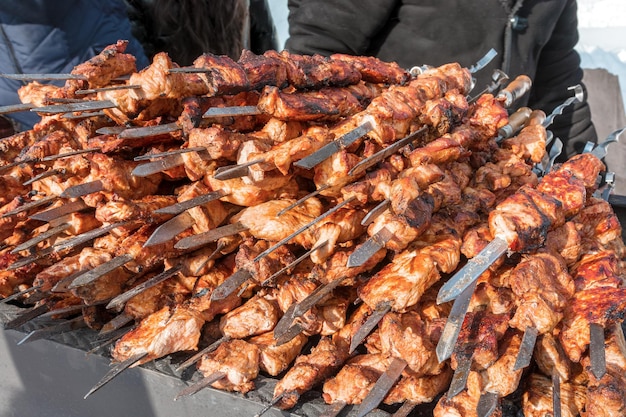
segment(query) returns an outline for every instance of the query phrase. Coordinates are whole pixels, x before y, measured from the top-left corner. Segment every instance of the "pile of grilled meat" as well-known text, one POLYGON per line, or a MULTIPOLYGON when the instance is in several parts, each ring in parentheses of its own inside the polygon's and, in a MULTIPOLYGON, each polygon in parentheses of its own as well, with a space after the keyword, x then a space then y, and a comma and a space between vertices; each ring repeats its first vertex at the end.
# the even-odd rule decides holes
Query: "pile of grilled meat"
POLYGON ((0 296, 27 308, 28 319, 44 313, 65 320, 76 320, 112 339, 110 354, 121 370, 182 351, 189 355, 180 368, 197 367, 199 382, 184 395, 207 386, 247 394, 260 374, 276 377, 273 406, 290 410, 308 390, 320 390, 332 416, 345 405, 362 405, 360 416, 381 404, 404 404, 395 415, 406 415, 417 404, 432 403, 434 416, 501 416, 502 398, 518 391, 524 416, 607 416, 626 415, 626 346, 620 324, 626 310, 624 249, 619 221, 598 189, 606 167, 592 151, 554 165, 545 148, 552 139, 543 112, 527 110, 523 123, 510 130, 507 96, 494 87, 472 98, 472 72, 455 63, 409 71, 371 57, 335 55, 328 58, 269 51, 259 56, 245 50, 238 62, 222 56, 203 55, 190 67, 180 68, 162 52, 141 72, 121 41, 71 71, 63 88, 32 81, 18 91, 25 108, 43 116, 34 128, 0 140, 0 296), (467 308, 456 311, 451 301, 437 302, 441 286, 497 237, 508 249, 470 282, 467 308), (444 331, 451 313, 459 322, 456 336, 444 331), (442 355, 437 346, 453 346, 449 355, 442 355))

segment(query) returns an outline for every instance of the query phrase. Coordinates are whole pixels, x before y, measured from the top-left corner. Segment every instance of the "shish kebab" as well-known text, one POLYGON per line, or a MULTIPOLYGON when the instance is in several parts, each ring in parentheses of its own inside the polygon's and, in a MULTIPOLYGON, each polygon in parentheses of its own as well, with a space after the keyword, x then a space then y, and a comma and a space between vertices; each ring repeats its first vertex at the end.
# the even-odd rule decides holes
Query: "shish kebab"
MULTIPOLYGON (((523 295, 527 308, 527 312, 516 312, 511 324, 526 331, 523 320, 533 320, 535 329, 559 321, 559 330, 553 337, 551 333, 543 333, 535 349, 536 360, 544 373, 552 378, 553 404, 555 416, 562 407, 570 407, 572 403, 566 400, 561 403, 559 391, 562 384, 571 380, 574 366, 579 362, 579 358, 568 358, 563 348, 556 348, 556 338, 562 339, 561 346, 565 347, 572 339, 580 346, 589 345, 589 355, 586 360, 588 372, 599 380, 604 373, 605 361, 593 358, 595 349, 600 349, 604 356, 604 331, 595 346, 589 340, 589 325, 580 324, 576 326, 577 335, 573 336, 574 331, 567 324, 572 316, 572 311, 576 310, 575 316, 580 317, 586 315, 577 309, 588 308, 598 312, 598 317, 603 315, 608 323, 612 323, 612 315, 599 303, 585 307, 573 305, 579 293, 589 286, 603 290, 610 287, 621 286, 621 280, 615 278, 619 271, 617 259, 624 254, 624 246, 615 217, 605 201, 589 198, 585 207, 571 220, 548 234, 546 247, 541 249, 539 255, 530 255, 529 259, 548 256, 549 252, 560 254, 569 266, 570 277, 567 285, 561 281, 553 291, 548 290, 552 286, 540 276, 550 276, 550 271, 537 270, 521 279, 510 280, 512 288, 516 291, 538 279, 545 283, 536 286, 547 286, 536 294, 528 292, 523 295), (557 307, 565 305, 557 299, 565 295, 564 290, 568 285, 570 290, 569 302, 565 309, 557 307), (563 337, 563 331, 568 328, 570 333, 563 337), (534 302, 530 300, 535 296, 540 298, 534 302), (604 368, 600 373, 598 367, 604 368)), ((614 292, 601 292, 603 297, 614 297, 611 308, 622 312, 621 294, 618 290, 614 292)), ((522 351, 528 349, 532 352, 532 347, 525 347, 524 340, 513 369, 519 369, 518 361, 522 351)), ((570 389, 569 382, 563 389, 570 389)), ((562 271, 562 266, 553 269, 562 271)), ((562 391, 567 396, 569 391, 562 391)), ((525 306, 523 301, 519 307, 525 306)))
MULTIPOLYGON (((470 149, 474 146, 480 146, 481 141, 493 136, 497 130, 493 126, 498 126, 493 120, 506 120, 505 112, 497 102, 487 97, 477 101, 467 124, 457 127, 449 134, 413 151, 410 155, 415 162, 414 170, 416 174, 427 172, 430 165, 421 162, 423 158, 431 164, 440 164, 444 167, 460 158, 465 148, 470 149)), ((431 190, 435 193, 435 200, 439 201, 438 206, 444 204, 440 197, 450 193, 459 186, 447 181, 448 189, 441 188, 444 183, 434 182, 434 186, 442 191, 431 190)), ((382 184, 375 183, 376 189, 380 188, 386 196, 390 196, 389 192, 393 189, 400 191, 399 195, 403 195, 403 186, 392 188, 393 180, 387 186, 382 176, 382 184), (384 192, 387 188, 390 191, 384 192)), ((349 196, 360 188, 347 186, 344 195, 349 196)), ((403 233, 397 239, 404 239, 405 244, 409 244, 413 239, 402 237, 407 233, 403 233)), ((360 332, 356 340, 362 340, 368 332, 360 332)), ((376 288, 378 279, 372 278, 372 283, 367 285, 376 288)), ((432 165, 441 176, 445 172, 438 168, 439 165, 432 165)), ((423 188, 427 194, 430 189, 426 181, 423 188)), ((378 304, 369 302, 370 307, 376 309, 378 304)), ((382 215, 378 220, 385 220, 386 216, 382 215)), ((418 175, 406 178, 418 179, 418 175)), ((373 176, 371 186, 374 186, 373 180, 378 178, 373 176)), ((306 308, 300 308, 300 315, 306 308)), ((295 313, 293 319, 299 314, 295 313)), ((281 331, 277 330, 279 336, 281 331)), ((428 225, 427 221, 424 226, 428 225)))
MULTIPOLYGON (((537 156, 535 156, 535 159, 536 161, 539 160, 541 155, 537 156)), ((528 149, 530 150, 529 151, 533 148, 532 147, 528 149)), ((543 148, 543 144, 542 146, 539 147, 542 148, 543 148)), ((525 155, 521 155, 524 156, 525 158, 525 155)))
MULTIPOLYGON (((478 258, 456 273, 440 290, 439 302, 449 301, 475 281, 477 275, 485 270, 507 250, 517 251, 531 250, 542 245, 549 230, 562 224, 567 214, 574 214, 582 208, 588 189, 593 190, 596 185, 597 176, 605 169, 603 163, 593 154, 582 154, 572 158, 557 169, 543 177, 537 188, 523 187, 519 192, 500 203, 489 217, 489 225, 494 239, 481 253, 478 258), (476 267, 480 258, 480 271, 473 273, 466 273, 466 271, 476 267)), ((438 348, 440 361, 448 358, 451 354, 459 327, 451 321, 445 332, 449 337, 443 338, 438 348)), ((462 319, 462 312, 458 319, 462 319)))
POLYGON ((93 274, 92 273, 92 275, 93 275, 93 274))
MULTIPOLYGON (((546 247, 561 254, 568 264, 578 261, 577 257, 582 252, 592 252, 596 250, 593 245, 587 243, 584 249, 580 249, 581 239, 588 242, 598 239, 614 242, 619 240, 614 237, 615 226, 611 226, 614 217, 608 213, 599 220, 587 218, 586 213, 599 206, 595 199, 590 197, 585 207, 573 218, 562 226, 548 233, 546 240, 546 247), (595 237, 592 226, 598 222, 602 223, 605 227, 603 237, 595 237), (575 224, 578 231, 573 230, 575 224), (582 225, 586 221, 589 225, 582 225), (609 236, 613 236, 612 240, 609 236)), ((521 368, 528 365, 533 346, 538 333, 538 328, 531 323, 524 333, 523 348, 516 362, 516 368, 521 368)), ((595 341, 591 344, 592 352, 603 346, 602 337, 594 337, 595 341)), ((601 375, 602 360, 592 361, 594 367, 593 372, 597 375, 601 375)), ((543 289, 536 294, 542 299, 550 299, 542 295, 543 289)), ((554 307, 556 302, 552 298, 547 304, 554 307)), ((623 249, 618 247, 617 253, 623 253, 623 249)), ((558 294, 560 290, 554 289, 552 294, 558 294)), ((575 269, 571 274, 575 277, 577 273, 575 269)), ((529 293, 528 297, 532 299, 533 295, 529 293)), ((522 331, 524 326, 518 327, 522 331)), ((553 267, 553 271, 559 269, 553 267)), ((533 317, 529 313, 528 318, 533 317)), ((576 291, 580 290, 577 285, 576 291)), ((521 320, 517 319, 518 325, 521 320)), ((521 322, 526 321, 522 318, 521 322)), ((542 325, 547 323, 538 323, 542 325)))
MULTIPOLYGON (((596 366, 598 366, 596 364, 598 363, 597 359, 595 362, 597 363, 593 365, 596 366)), ((517 363, 516 362, 516 367, 519 368, 517 363)), ((584 194, 584 188, 583 190, 583 196, 584 194)), ((519 361, 519 358, 518 359, 519 361)))
MULTIPOLYGON (((328 80, 324 81, 327 82, 328 82, 328 80)), ((372 75, 372 73, 369 74, 372 75)), ((104 59, 103 58, 103 60, 104 60, 104 59)), ((319 62, 318 63, 319 65, 319 62)), ((318 75, 319 75, 319 74, 318 73, 318 75)), ((140 76, 140 78, 141 78, 141 77, 140 76)), ((371 78, 371 77, 370 76, 370 78, 371 78)), ((144 83, 145 83, 145 82, 144 81, 144 83)))
MULTIPOLYGON (((151 66, 131 76, 129 83, 130 92, 123 91, 121 87, 116 89, 107 89, 102 92, 103 103, 117 102, 118 108, 128 110, 120 114, 108 114, 116 120, 120 117, 127 119, 123 114, 136 115, 146 111, 144 102, 150 101, 161 102, 161 108, 171 106, 171 100, 190 95, 200 95, 217 96, 261 89, 266 85, 281 87, 292 85, 296 88, 318 89, 329 86, 344 86, 356 84, 362 79, 375 83, 402 83, 408 79, 409 74, 395 65, 382 62, 372 58, 366 62, 371 66, 360 65, 360 71, 350 64, 356 59, 348 56, 343 59, 330 59, 319 56, 302 56, 281 52, 269 51, 262 55, 255 55, 245 50, 237 63, 227 57, 208 54, 199 57, 195 63, 195 71, 185 71, 174 66, 165 54, 157 54, 151 66), (182 72, 193 72, 188 75, 182 72)), ((52 107, 49 111, 70 111, 71 107, 52 107)), ((156 109, 150 113, 151 118, 163 111, 156 109)), ((139 120, 146 120, 147 115, 143 115, 139 120)), ((38 111, 48 111, 44 108, 38 111)))
MULTIPOLYGON (((281 309, 287 308, 301 290, 297 287, 308 285, 306 280, 295 277, 279 288, 258 293, 241 306, 237 307, 241 302, 241 296, 235 294, 222 301, 212 301, 209 294, 229 272, 222 265, 202 278, 206 279, 215 273, 220 273, 220 281, 209 278, 207 282, 214 281, 209 287, 199 286, 198 298, 191 298, 183 308, 197 310, 205 320, 210 320, 219 312, 214 309, 219 308, 221 312, 227 314, 220 319, 220 329, 223 334, 222 338, 194 356, 190 361, 180 366, 186 367, 199 359, 199 355, 210 355, 218 345, 229 344, 230 340, 262 333, 271 329, 277 320, 281 309)), ((163 322, 158 312, 144 319, 136 330, 125 335, 116 344, 114 355, 124 366, 141 363, 175 351, 193 349, 197 343, 197 337, 190 337, 194 334, 198 334, 201 329, 183 316, 174 320, 165 322, 165 326, 172 327, 171 331, 160 333, 154 333, 154 322, 163 322), (174 329, 178 326, 197 329, 184 338, 187 347, 182 350, 180 338, 174 329), (189 321, 189 325, 183 324, 189 321)), ((340 322, 323 325, 332 331, 342 327, 341 317, 350 302, 337 300, 326 307, 335 313, 323 312, 322 320, 340 320, 340 322)), ((288 258, 282 254, 275 256, 273 260, 267 259, 261 263, 269 265, 259 267, 259 274, 276 268, 270 263, 287 262, 288 258)), ((268 245, 266 244, 251 248, 253 253, 239 252, 236 257, 237 264, 248 262, 250 257, 268 245)), ((298 336, 289 346, 302 346, 303 336, 298 336)), ((109 373, 90 393, 99 388, 111 378, 109 373)), ((199 390, 209 382, 204 382, 196 386, 199 390)), ((207 376, 211 381, 215 382, 212 376, 207 376)), ((244 363, 236 366, 246 367, 244 363)), ((229 268, 231 272, 234 265, 229 268)))
MULTIPOLYGON (((362 324, 357 324, 358 328, 362 328, 362 324)), ((433 233, 437 234, 436 232, 433 233)), ((355 329, 356 330, 355 328, 353 331, 353 333, 355 329)), ((369 311, 369 308, 368 309, 369 311)), ((349 346, 348 347, 349 349, 349 346)))
MULTIPOLYGON (((564 298, 572 298, 574 281, 580 281, 576 289, 584 281, 591 283, 596 281, 600 287, 616 282, 611 274, 616 270, 615 256, 613 261, 602 252, 590 255, 583 255, 588 261, 582 261, 581 266, 587 263, 588 267, 579 268, 585 277, 580 276, 575 267, 570 269, 571 277, 566 273, 557 272, 567 278, 555 280, 553 285, 548 277, 556 271, 563 271, 563 265, 554 266, 554 261, 546 262, 545 269, 537 268, 538 264, 562 255, 569 265, 577 262, 577 258, 582 254, 610 247, 616 249, 619 257, 624 253, 624 245, 619 235, 619 227, 612 226, 614 215, 591 217, 584 216, 582 212, 597 213, 604 212, 609 206, 600 200, 590 199, 587 206, 575 217, 563 226, 549 233, 547 246, 540 249, 540 253, 530 255, 513 269, 511 274, 505 274, 514 292, 518 293, 520 288, 531 286, 541 287, 542 291, 536 294, 533 292, 519 293, 523 297, 509 324, 521 330, 527 330, 524 325, 520 326, 520 317, 523 325, 524 317, 533 320, 536 328, 545 325, 552 327, 565 315, 567 318, 569 307, 564 309, 564 298), (531 297, 539 297, 534 303, 531 297), (521 272, 522 276, 515 276, 521 272), (611 272, 607 274, 601 271, 611 272)), ((556 347, 555 337, 550 333, 544 333, 535 351, 539 365, 545 374, 552 375, 553 386, 551 390, 553 394, 552 407, 554 415, 560 415, 561 406, 566 407, 574 406, 571 401, 565 401, 561 404, 560 386, 562 382, 570 380, 571 372, 566 370, 573 362, 569 362, 562 349, 556 347), (554 365, 547 366, 547 362, 554 362, 554 365)), ((477 415, 482 417, 490 415, 498 408, 497 396, 488 393, 495 391, 487 386, 480 396, 482 389, 471 388, 459 398, 452 399, 454 394, 449 391, 444 402, 447 408, 458 408, 473 416, 471 409, 467 409, 468 394, 474 398, 471 407, 476 407, 477 415)), ((513 365, 512 357, 509 362, 513 367, 507 372, 501 373, 500 378, 504 375, 512 376, 519 373, 518 359, 524 349, 522 340, 518 353, 513 352, 513 356, 518 355, 513 365)), ((592 373, 596 372, 593 360, 586 359, 589 364, 587 369, 592 373)), ((617 297, 614 301, 618 310, 624 309, 619 301, 621 296, 615 293, 617 297)), ((577 331, 585 333, 585 326, 577 326, 577 331)), ((487 281, 481 281, 481 290, 476 292, 482 292, 487 281)), ((595 306, 590 308, 605 311, 605 307, 595 306)), ((563 391, 567 398, 571 398, 571 391, 563 391)), ((606 312, 606 318, 611 322, 611 313, 606 312)), ((474 293, 477 300, 485 296, 474 293)), ((475 379, 469 378, 472 385, 476 383, 475 379)), ((577 410, 584 408, 577 402, 577 410)), ((569 340, 582 339, 572 336, 569 340)), ((453 390, 454 378, 449 390, 453 390)), ((602 340, 602 350, 605 345, 602 340)), ((581 317, 580 311, 576 316, 581 317)), ((457 347, 456 356, 459 352, 457 347)))
MULTIPOLYGON (((383 97, 376 98, 370 105, 389 109, 382 119, 380 114, 373 119, 366 111, 353 116, 350 123, 341 125, 334 133, 334 139, 318 143, 306 154, 290 155, 286 161, 276 160, 281 154, 268 153, 257 155, 247 161, 236 166, 222 168, 215 178, 221 179, 247 175, 249 169, 254 166, 263 171, 276 168, 283 172, 295 161, 294 166, 306 169, 313 168, 341 150, 350 146, 365 135, 376 141, 382 146, 387 146, 393 141, 408 134, 407 122, 416 117, 423 102, 434 97, 417 95, 419 88, 415 83, 428 82, 427 78, 434 76, 441 79, 441 71, 448 72, 455 78, 444 78, 448 86, 439 86, 443 89, 439 96, 449 89, 456 88, 459 92, 467 94, 471 88, 471 77, 466 78, 469 74, 453 74, 444 67, 438 68, 426 67, 416 72, 420 73, 412 80, 407 80, 406 86, 400 85, 392 86, 388 91, 389 96, 396 102, 395 106, 390 106, 383 97), (398 106, 398 98, 410 106, 398 106), (397 119, 391 126, 387 126, 391 118, 397 119)), ((472 73, 481 69, 493 58, 495 51, 491 50, 474 66, 467 71, 472 73)), ((341 57, 345 60, 346 55, 332 55, 341 57)), ((436 86, 431 85, 428 89, 432 89, 436 86)))
MULTIPOLYGON (((424 236, 419 241, 424 241, 422 251, 414 259, 412 268, 408 274, 402 274, 402 269, 398 269, 397 275, 391 274, 387 277, 387 281, 401 281, 401 275, 416 275, 416 269, 424 269, 424 272, 416 282, 415 294, 421 294, 440 276, 436 272, 436 268, 440 268, 442 272, 454 270, 459 260, 459 255, 454 255, 459 251, 460 241, 460 236, 465 226, 461 226, 463 216, 470 225, 477 220, 471 214, 476 209, 469 206, 461 211, 465 211, 465 215, 454 214, 452 218, 444 221, 442 225, 427 233, 433 233, 431 238, 424 236), (429 255, 434 261, 427 261, 429 255), (434 236, 435 243, 430 242, 434 236), (430 266, 423 266, 428 263, 430 266)), ((359 410, 359 416, 362 412, 366 412, 374 407, 387 395, 387 391, 383 389, 378 392, 376 387, 364 400, 359 410)), ((380 326, 384 327, 385 320, 389 320, 393 316, 398 314, 403 315, 402 311, 412 311, 414 307, 408 307, 398 312, 386 313, 383 317, 378 331, 384 331, 380 326)), ((352 340, 351 348, 361 342, 356 337, 363 329, 367 329, 367 322, 357 332, 352 340)), ((431 349, 429 350, 432 360, 437 363, 434 347, 437 341, 438 337, 430 343, 432 343, 431 349)), ((408 350, 415 348, 417 342, 410 342, 405 344, 408 350)), ((411 357, 407 351, 398 357, 405 358, 411 357)), ((493 333, 493 326, 489 328, 489 333, 493 333)), ((382 278, 384 269, 379 273, 382 278)), ((440 325, 443 325, 443 321, 440 321, 440 325)), ((424 350, 416 349, 419 352, 424 350)), ((442 215, 435 216, 441 218, 442 215)), ((392 286, 391 282, 387 283, 392 286)), ((386 370, 383 375, 387 374, 386 370)))
MULTIPOLYGON (((158 247, 141 247, 143 243, 147 240, 146 232, 152 233, 152 229, 144 227, 144 232, 137 235, 134 241, 141 248, 135 248, 132 250, 126 249, 122 251, 117 251, 117 256, 104 263, 97 268, 76 277, 73 282, 69 284, 69 288, 74 288, 92 283, 97 280, 103 275, 123 266, 126 270, 130 265, 139 264, 146 270, 154 267, 153 263, 159 256, 160 251, 163 247, 163 243, 158 247), (146 262, 147 258, 152 259, 150 262, 146 262), (151 258, 156 254, 156 259, 151 258)), ((203 219, 202 223, 207 227, 214 227, 222 221, 226 216, 226 212, 219 201, 213 201, 209 211, 203 213, 203 219)), ((288 216, 294 220, 288 224, 297 224, 299 218, 304 219, 300 221, 306 221, 313 217, 307 217, 304 211, 300 217, 297 216, 301 213, 295 212, 288 216)), ((99 218, 104 221, 113 219, 106 218, 107 211, 111 208, 116 208, 105 205, 98 207, 99 218)), ((255 206, 257 213, 256 218, 263 215, 264 206, 255 206)), ((272 236, 264 234, 263 238, 273 240, 272 236)), ((175 241, 164 243, 170 246, 174 246, 175 241)), ((195 187, 191 186, 187 191, 193 193, 195 187)), ((287 199, 284 204, 290 204, 287 199)), ((312 207, 311 203, 306 207, 312 207)), ((175 252, 181 253, 181 250, 175 252)), ((274 230, 275 233, 280 231, 274 230)))
MULTIPOLYGON (((417 115, 422 107, 426 106, 429 100, 439 97, 447 89, 458 88, 462 85, 469 86, 469 77, 461 83, 455 73, 459 71, 459 68, 442 68, 431 76, 420 76, 405 88, 401 87, 385 91, 371 102, 367 109, 350 117, 345 121, 341 122, 338 127, 331 129, 331 132, 352 129, 353 124, 360 124, 359 120, 369 118, 371 123, 375 123, 378 127, 379 134, 385 133, 385 142, 407 133, 409 127, 407 123, 417 115), (413 109, 407 103, 399 104, 412 97, 413 109), (446 83, 439 88, 434 85, 439 80, 446 83), (416 91, 425 91, 418 97, 414 95, 416 91), (401 117, 405 121, 401 125, 397 120, 401 117), (394 115, 393 119, 389 118, 388 114, 394 115), (430 89, 421 88, 422 84, 430 89), (408 94, 413 91, 413 96, 408 94)), ((331 137, 333 133, 329 135, 317 135, 313 136, 305 135, 280 144, 264 154, 266 164, 270 159, 278 163, 278 158, 285 161, 280 165, 279 169, 283 175, 286 175, 292 160, 296 160, 309 153, 319 147, 316 141, 324 142, 326 136, 331 137), (272 158, 266 155, 274 155, 272 158)), ((213 175, 214 179, 222 179, 219 167, 213 175)), ((250 152, 243 155, 249 158, 257 158, 254 153, 250 152)), ((259 181, 266 177, 264 173, 259 179, 251 175, 252 181, 259 181)), ((345 182, 349 181, 351 177, 346 177, 345 182)), ((186 225, 190 222, 181 222, 186 225)))
MULTIPOLYGON (((530 358, 530 353, 536 337, 537 329, 533 324, 535 320, 531 320, 531 322, 525 329, 523 344, 515 364, 515 369, 518 369, 526 365, 530 358)), ((580 204, 584 204, 585 186, 580 186, 577 188, 582 188, 581 192, 578 198, 573 195, 569 197, 568 205, 565 206, 566 216, 570 216, 574 214, 576 208, 580 208, 580 204), (574 209, 574 211, 569 211, 569 209, 574 209), (577 199, 578 203, 574 203, 577 199)), ((603 341, 602 335, 597 335, 592 351, 602 350, 603 341)), ((463 312, 453 307, 453 314, 451 314, 449 320, 453 318, 455 320, 459 317, 463 317, 463 312)), ((594 370, 602 366, 602 361, 597 355, 594 358, 594 370)), ((451 324, 447 322, 446 331, 451 332, 453 328, 451 324)), ((554 299, 548 304, 554 307, 554 299)), ((542 326, 546 323, 535 323, 542 326)), ((593 184, 586 184, 591 188, 593 184)), ((555 295, 560 291, 554 291, 555 295)), ((455 303, 455 307, 461 304, 455 303)), ((443 343, 437 348, 440 349, 443 343)), ((442 339, 442 341, 447 342, 447 340, 442 339)), ((469 298, 469 295, 463 295, 465 296, 469 298)), ((439 350, 440 354, 443 351, 439 350)), ((542 187, 540 183, 539 187, 542 187)), ((530 305, 536 305, 532 303, 530 305)), ((527 316, 531 317, 532 315, 527 316)))
MULTIPOLYGON (((241 280, 237 280, 239 281, 231 281, 235 283, 235 285, 230 285, 230 291, 234 290, 241 282, 241 280)), ((412 118, 413 117, 408 117, 404 123, 403 128, 403 129, 407 129, 405 128, 408 127, 408 124, 407 124, 412 118)), ((466 80, 466 81, 461 84, 466 86, 469 84, 469 80, 466 80)), ((394 128, 396 130, 400 128, 402 126, 400 125, 399 125, 394 128)), ((412 91, 412 89, 410 90, 408 90, 407 93, 410 91, 412 91)), ((443 71, 443 69, 440 69, 440 71, 443 71)), ((409 112, 409 114, 412 114, 412 112, 409 112)), ((346 202, 342 203, 345 204, 346 202)), ((458 80, 457 83, 458 85, 458 80)), ((381 126, 383 125, 378 125, 381 126)))
MULTIPOLYGON (((475 404, 477 408, 478 415, 483 417, 490 415, 494 411, 497 406, 497 396, 485 394, 486 395, 481 395, 480 400, 476 397, 477 404, 476 402, 475 404)), ((537 314, 546 316, 543 314, 539 314, 533 306, 538 305, 527 299, 527 305, 531 307, 532 313, 525 313, 519 311, 523 309, 524 304, 522 303, 519 310, 515 313, 517 318, 518 315, 522 316, 535 317, 537 316, 537 314)), ((453 382, 448 393, 447 397, 450 398, 456 395, 456 391, 453 394, 452 390, 459 390, 462 389, 463 385, 456 383, 453 378, 453 382), (453 388, 453 385, 457 387, 458 388, 453 388)), ((554 313, 554 318, 556 318, 556 322, 553 320, 549 322, 553 325, 558 322, 559 319, 563 314, 556 310, 553 312, 548 310, 549 315, 554 313)), ((509 362, 509 367, 512 367, 509 373, 512 375, 517 374, 519 378, 519 372, 515 373, 514 371, 519 368, 516 361, 514 366, 513 363, 512 358, 509 362)), ((512 282, 526 283, 529 279, 512 279, 512 282)), ((511 353, 513 357, 518 356, 518 360, 521 352, 520 348, 519 351, 515 350, 511 353)), ((558 303, 555 304, 554 299, 547 304, 553 307, 558 307, 558 303)), ((547 274, 537 272, 532 274, 535 276, 542 276, 547 274)), ((514 389, 515 389, 516 384, 514 384, 513 388, 503 392, 506 394, 514 389)), ((549 286, 544 288, 547 295, 551 292, 547 289, 551 286, 547 285, 549 286)), ((492 393, 496 391, 493 391, 494 387, 488 388, 492 393)), ((560 268, 547 268, 550 269, 558 270, 560 268)), ((525 330, 523 325, 519 330, 525 330)), ((475 353, 472 347, 472 357, 475 353)), ((556 384, 555 382, 555 387, 558 386, 558 378, 556 384)), ((518 269, 523 265, 521 264, 515 269, 518 269)), ((555 401, 559 401, 556 395, 555 397, 555 401)), ((602 215, 597 218, 604 218, 602 215)), ((500 395, 503 395, 502 392, 499 391, 500 395)), ((553 293, 559 293, 558 290, 553 293)), ((518 338, 518 347, 520 344, 518 338)), ((542 254, 538 256, 541 257, 537 259, 541 258, 542 254)), ((553 299, 555 297, 549 296, 553 299)), ((539 303, 540 306, 544 304, 539 303)), ((573 287, 570 292, 573 291, 573 287)), ((456 401, 450 404, 456 403, 456 401)), ((456 366, 461 366, 459 361, 460 364, 456 366)), ((572 282, 570 278, 570 283, 572 282)), ((530 349, 532 350, 532 346, 530 349)), ((459 354, 457 351, 457 355, 459 354)), ((530 294, 533 295, 534 293, 530 294)), ((468 370, 469 373, 469 367, 468 370)))

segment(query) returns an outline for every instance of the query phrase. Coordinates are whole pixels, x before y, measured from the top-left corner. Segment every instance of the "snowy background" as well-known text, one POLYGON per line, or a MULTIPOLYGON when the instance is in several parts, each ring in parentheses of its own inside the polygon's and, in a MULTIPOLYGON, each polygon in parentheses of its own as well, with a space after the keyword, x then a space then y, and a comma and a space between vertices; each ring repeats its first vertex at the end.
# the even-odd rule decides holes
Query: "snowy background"
POLYGON ((580 40, 577 49, 581 56, 583 68, 603 68, 619 77, 622 97, 626 105, 626 0, 578 0, 579 13, 578 11, 580 40))
MULTIPOLYGON (((580 39, 577 49, 581 56, 583 68, 603 68, 619 77, 622 96, 626 108, 626 0, 578 0, 579 16, 579 27, 580 39)), ((284 43, 288 36, 287 9, 287 0, 269 0, 281 47, 284 43)))

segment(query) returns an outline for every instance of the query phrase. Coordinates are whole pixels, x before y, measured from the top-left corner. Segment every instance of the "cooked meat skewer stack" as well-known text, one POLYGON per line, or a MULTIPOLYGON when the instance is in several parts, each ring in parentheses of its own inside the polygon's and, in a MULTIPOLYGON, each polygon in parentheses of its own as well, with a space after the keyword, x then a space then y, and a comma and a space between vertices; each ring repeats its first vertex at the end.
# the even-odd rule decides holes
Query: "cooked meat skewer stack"
MULTIPOLYGON (((611 330, 625 308, 613 301, 621 293, 619 223, 584 220, 598 213, 610 214, 610 207, 586 199, 596 186, 589 173, 582 188, 576 180, 588 161, 596 172, 600 169, 587 155, 574 158, 564 165, 572 177, 549 176, 539 183, 531 168, 545 158, 546 127, 531 123, 511 139, 495 138, 508 119, 502 100, 486 93, 467 104, 470 72, 453 63, 413 76, 394 65, 365 57, 305 57, 271 51, 260 56, 245 52, 238 62, 210 55, 199 57, 192 68, 181 68, 160 53, 149 68, 137 73, 121 42, 74 70, 77 76, 60 88, 31 83, 19 93, 45 115, 35 129, 1 140, 1 179, 2 294, 42 312, 80 311, 87 326, 107 333, 131 324, 132 328, 113 347, 113 360, 132 367, 176 352, 201 350, 185 363, 197 362, 202 379, 182 396, 208 385, 244 393, 252 389, 259 373, 282 377, 275 388, 273 402, 284 410, 295 406, 301 394, 321 386, 327 403, 371 405, 370 392, 400 359, 405 362, 395 384, 381 397, 386 404, 431 402, 449 387, 453 372, 468 356, 471 370, 460 395, 443 397, 436 409, 455 408, 471 415, 481 403, 507 395, 518 386, 521 370, 510 370, 521 344, 521 332, 533 327, 539 334, 536 353, 562 344, 568 359, 591 369, 559 374, 563 393, 575 384, 587 390, 589 411, 606 385, 621 370, 619 335, 611 330), (521 193, 533 198, 535 189, 557 197, 551 215, 554 230, 536 242, 529 236, 527 260, 495 264, 478 285, 464 335, 451 362, 437 362, 435 348, 451 306, 434 303, 442 278, 456 271, 463 255, 472 258, 491 237, 486 217, 521 193), (498 274, 512 276, 530 262, 563 257, 576 288, 558 295, 544 316, 555 316, 544 327, 526 308, 545 298, 560 280, 547 274, 535 277, 546 281, 495 279, 498 274), (589 352, 590 337, 576 337, 591 324, 607 329, 606 375, 595 375, 589 352), (381 230, 391 231, 378 250, 359 265, 349 261, 358 249, 381 237, 381 230), (216 297, 216 289, 237 271, 247 271, 249 278, 230 293, 216 297), (330 143, 339 148, 309 170, 306 158, 330 143), (568 230, 579 238, 588 254, 582 257, 572 253, 571 242, 559 242, 568 230), (105 115, 81 111, 77 99, 98 99, 105 115), (488 344, 484 329, 499 316, 503 330, 488 344), (336 142, 348 132, 355 137, 346 148, 336 142), (592 301, 597 316, 580 314, 592 301), (474 326, 484 344, 469 336, 474 326), (224 177, 235 161, 241 169, 224 177), (597 304, 600 292, 613 300, 597 304), (254 106, 251 114, 231 108, 254 106), (46 108, 63 100, 66 108, 46 108), (421 132, 393 147, 401 137, 421 132)), ((511 226, 521 230, 524 221, 514 218, 511 226)), ((535 372, 532 387, 545 382, 535 372)), ((541 372, 555 379, 547 364, 541 372)))

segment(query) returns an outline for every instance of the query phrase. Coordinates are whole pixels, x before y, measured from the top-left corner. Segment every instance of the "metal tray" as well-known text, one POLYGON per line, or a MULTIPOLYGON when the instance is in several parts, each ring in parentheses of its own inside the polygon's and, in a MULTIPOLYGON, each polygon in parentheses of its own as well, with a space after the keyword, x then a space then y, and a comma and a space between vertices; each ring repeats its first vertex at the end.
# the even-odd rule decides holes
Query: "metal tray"
MULTIPOLYGON (((110 369, 110 358, 104 353, 88 353, 93 347, 98 332, 87 329, 81 329, 18 345, 20 341, 31 331, 45 326, 50 320, 36 319, 17 329, 0 331, 0 417, 111 417, 115 416, 138 417, 218 416, 222 417, 253 417, 271 400, 276 379, 260 376, 257 380, 257 389, 245 395, 207 388, 192 396, 173 401, 177 394, 191 383, 189 376, 177 374, 173 365, 182 361, 181 357, 169 356, 138 367, 125 370, 112 381, 87 398, 82 398, 110 369)), ((308 417, 319 416, 326 408, 319 392, 312 391, 302 396, 300 404, 288 412, 273 408, 263 416, 297 416, 308 417)), ((22 309, 11 305, 0 304, 0 320, 3 325, 18 315, 22 309)), ((388 412, 376 410, 368 415, 374 417, 390 416, 388 412)), ((347 408, 341 415, 349 415, 351 410, 347 408)), ((197 373, 190 378, 199 378, 197 373)))

